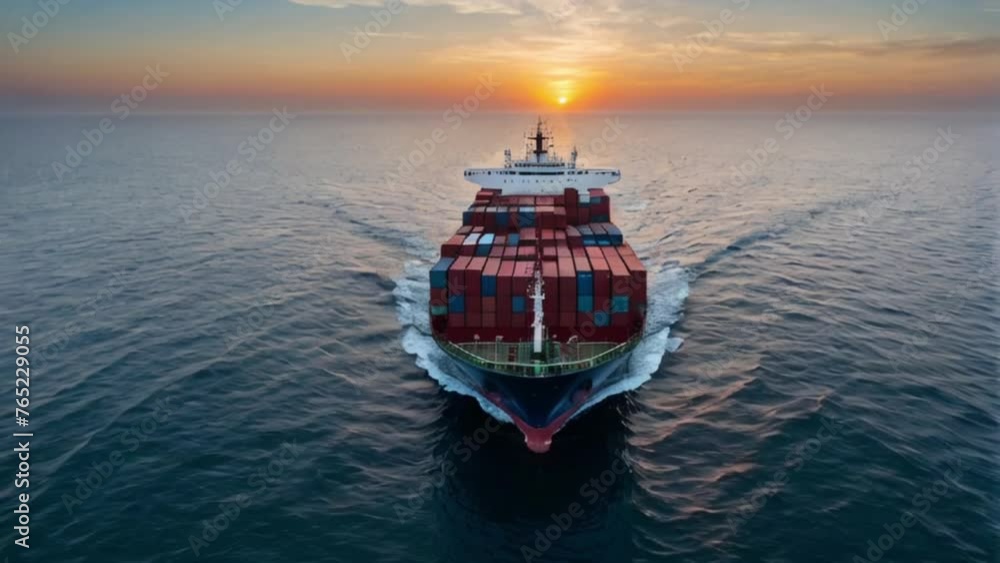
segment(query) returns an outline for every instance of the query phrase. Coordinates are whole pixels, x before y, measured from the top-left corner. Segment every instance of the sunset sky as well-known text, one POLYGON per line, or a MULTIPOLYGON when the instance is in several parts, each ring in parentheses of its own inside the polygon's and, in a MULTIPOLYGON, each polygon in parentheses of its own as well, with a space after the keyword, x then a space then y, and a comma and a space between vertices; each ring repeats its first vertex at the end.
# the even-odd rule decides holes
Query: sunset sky
POLYGON ((379 0, 70 0, 52 17, 37 16, 46 0, 3 0, 0 15, 5 40, 0 57, 0 111, 107 111, 113 100, 142 83, 146 67, 158 65, 168 75, 143 104, 143 110, 252 111, 284 106, 323 111, 443 110, 473 94, 481 76, 490 76, 497 87, 483 107, 499 111, 701 110, 771 108, 802 100, 812 86, 824 85, 837 94, 838 107, 857 109, 941 109, 996 108, 1000 105, 1000 0, 643 0, 415 0, 399 6, 383 26, 371 13, 387 6, 379 0), (49 20, 28 39, 23 19, 49 20), (366 28, 373 33, 358 39, 354 30, 366 28), (913 13, 893 15, 894 4, 913 13))

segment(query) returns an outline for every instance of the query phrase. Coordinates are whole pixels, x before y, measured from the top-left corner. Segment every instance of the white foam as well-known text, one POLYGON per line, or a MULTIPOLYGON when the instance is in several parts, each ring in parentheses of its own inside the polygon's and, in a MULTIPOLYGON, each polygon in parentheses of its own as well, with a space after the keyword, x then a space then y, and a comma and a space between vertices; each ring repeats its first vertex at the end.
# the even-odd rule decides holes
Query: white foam
MULTIPOLYGON (((431 264, 424 260, 413 260, 407 262, 393 292, 396 301, 398 318, 405 331, 402 343, 407 352, 416 356, 416 365, 425 370, 446 390, 475 398, 486 413, 503 422, 512 422, 509 416, 459 379, 449 374, 458 370, 451 359, 438 347, 431 336, 428 316, 430 287, 428 274, 431 264)), ((665 354, 675 352, 683 342, 680 338, 670 338, 670 327, 679 317, 684 301, 688 295, 688 272, 675 264, 667 264, 657 272, 651 272, 650 301, 647 313, 647 335, 634 351, 627 367, 628 373, 621 381, 598 392, 580 409, 579 414, 611 396, 637 389, 651 378, 658 369, 665 354)))

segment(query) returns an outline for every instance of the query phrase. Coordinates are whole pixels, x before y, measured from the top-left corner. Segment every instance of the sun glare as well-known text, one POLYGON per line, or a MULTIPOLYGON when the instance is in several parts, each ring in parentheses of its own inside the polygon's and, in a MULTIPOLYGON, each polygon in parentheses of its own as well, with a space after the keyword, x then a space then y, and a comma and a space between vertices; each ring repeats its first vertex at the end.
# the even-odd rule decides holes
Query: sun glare
POLYGON ((568 98, 564 96, 558 98, 558 102, 560 105, 564 105, 568 102, 568 98))

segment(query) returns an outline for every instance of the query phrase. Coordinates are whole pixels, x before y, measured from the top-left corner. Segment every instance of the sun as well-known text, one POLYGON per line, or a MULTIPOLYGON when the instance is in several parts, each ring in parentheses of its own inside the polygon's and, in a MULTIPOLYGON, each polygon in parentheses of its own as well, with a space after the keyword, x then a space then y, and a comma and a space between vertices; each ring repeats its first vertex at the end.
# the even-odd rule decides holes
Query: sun
POLYGON ((564 96, 560 97, 559 96, 558 101, 559 105, 564 105, 568 103, 568 98, 564 96))

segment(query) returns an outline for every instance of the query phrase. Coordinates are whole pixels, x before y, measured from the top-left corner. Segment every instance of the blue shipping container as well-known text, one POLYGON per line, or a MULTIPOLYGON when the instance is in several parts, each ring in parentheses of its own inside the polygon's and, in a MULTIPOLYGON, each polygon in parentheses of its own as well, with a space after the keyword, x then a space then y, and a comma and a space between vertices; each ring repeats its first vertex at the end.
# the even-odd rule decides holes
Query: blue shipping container
POLYGON ((495 238, 495 233, 487 233, 483 234, 479 240, 478 244, 483 245, 493 245, 495 238))
POLYGON ((507 227, 509 223, 509 212, 498 212, 496 216, 497 225, 500 227, 507 227))
POLYGON ((593 309, 593 295, 578 295, 578 312, 591 312, 593 309))
POLYGON ((473 221, 473 217, 474 213, 471 211, 467 211, 463 212, 463 225, 472 225, 473 221))
POLYGON ((507 246, 518 246, 520 238, 519 234, 515 233, 508 235, 507 241, 507 246))
POLYGON ((598 311, 594 313, 594 322, 597 327, 605 327, 609 326, 610 322, 610 316, 607 312, 603 311, 598 311))
POLYGON ((612 313, 627 313, 629 310, 629 296, 613 296, 612 301, 612 313))
POLYGON ((523 296, 512 296, 512 307, 513 313, 524 313, 526 304, 526 298, 523 296))
POLYGON ((465 313, 465 300, 463 295, 454 295, 449 297, 449 312, 454 313, 465 313))
POLYGON ((430 279, 431 287, 438 289, 447 287, 447 271, 455 260, 452 258, 443 258, 430 270, 430 279))
POLYGON ((497 280, 496 276, 483 276, 481 284, 481 293, 483 297, 495 297, 497 290, 497 280))
POLYGON ((577 290, 579 295, 589 296, 593 296, 593 276, 592 272, 577 272, 577 290))
POLYGON ((491 247, 492 246, 486 245, 477 246, 475 255, 478 257, 488 257, 491 247))
POLYGON ((518 226, 522 228, 535 226, 536 215, 534 207, 520 207, 518 214, 518 226))

